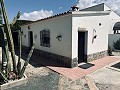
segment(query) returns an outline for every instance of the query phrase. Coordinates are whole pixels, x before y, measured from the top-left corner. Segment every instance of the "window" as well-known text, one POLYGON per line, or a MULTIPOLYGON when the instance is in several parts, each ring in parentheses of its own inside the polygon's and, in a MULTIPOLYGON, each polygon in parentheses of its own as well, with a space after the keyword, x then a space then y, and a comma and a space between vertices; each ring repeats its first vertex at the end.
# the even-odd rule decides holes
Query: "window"
POLYGON ((50 47, 50 31, 48 30, 44 30, 40 31, 40 42, 41 46, 48 47, 50 47))

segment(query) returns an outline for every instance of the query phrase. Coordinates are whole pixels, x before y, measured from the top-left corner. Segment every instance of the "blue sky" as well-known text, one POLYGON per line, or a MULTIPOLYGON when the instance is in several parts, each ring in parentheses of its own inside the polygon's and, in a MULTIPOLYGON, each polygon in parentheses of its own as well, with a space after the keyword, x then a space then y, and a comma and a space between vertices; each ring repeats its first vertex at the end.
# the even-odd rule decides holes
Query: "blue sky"
POLYGON ((69 10, 72 5, 76 4, 76 0, 4 0, 5 2, 6 7, 9 17, 10 20, 12 20, 12 18, 16 15, 17 11, 18 11, 20 10, 22 14, 26 12, 29 13, 35 11, 39 11, 43 9, 44 10, 50 11, 51 9, 53 12, 53 14, 55 14, 69 10))
POLYGON ((21 15, 21 19, 30 20, 35 20, 43 18, 59 13, 70 10, 71 9, 70 7, 76 4, 82 9, 83 8, 84 8, 94 5, 102 3, 105 3, 116 12, 120 15, 120 0, 4 0, 5 2, 6 8, 9 16, 9 20, 11 21, 15 15, 16 15, 18 11, 21 11, 22 17, 21 15))

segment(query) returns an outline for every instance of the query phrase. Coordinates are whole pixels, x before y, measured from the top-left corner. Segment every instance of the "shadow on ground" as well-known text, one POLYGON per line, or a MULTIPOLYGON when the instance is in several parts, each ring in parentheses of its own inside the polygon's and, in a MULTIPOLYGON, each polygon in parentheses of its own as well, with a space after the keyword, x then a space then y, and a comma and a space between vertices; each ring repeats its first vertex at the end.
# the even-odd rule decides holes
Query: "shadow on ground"
POLYGON ((117 63, 111 66, 112 67, 119 69, 120 69, 120 62, 118 63, 117 63))
MULTIPOLYGON (((39 55, 33 52, 33 54, 29 62, 29 64, 30 64, 35 67, 49 66, 58 67, 65 67, 65 66, 55 61, 51 60, 49 59, 51 58, 46 58, 39 55)), ((24 60, 26 60, 29 52, 29 50, 22 50, 22 57, 20 57, 24 60)), ((17 47, 16 46, 15 51, 16 55, 19 56, 19 48, 17 47)))
POLYGON ((94 64, 89 63, 86 63, 82 64, 79 66, 78 67, 83 69, 87 69, 92 67, 96 65, 94 64))
MULTIPOLYGON (((35 67, 42 67, 43 65, 42 64, 37 62, 38 61, 34 59, 36 58, 33 57, 35 57, 34 52, 29 62, 29 64, 35 67)), ((24 52, 26 51, 22 50, 22 54, 21 58, 24 60, 27 60, 28 55, 28 51, 24 52)), ((19 56, 19 48, 17 47, 16 46, 15 51, 16 55, 19 56)))

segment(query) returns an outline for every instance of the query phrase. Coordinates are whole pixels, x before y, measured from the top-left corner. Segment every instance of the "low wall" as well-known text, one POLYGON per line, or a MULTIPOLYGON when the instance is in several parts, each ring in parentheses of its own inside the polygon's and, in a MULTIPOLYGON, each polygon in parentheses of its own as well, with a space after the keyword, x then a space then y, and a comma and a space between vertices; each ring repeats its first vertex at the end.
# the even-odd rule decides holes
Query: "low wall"
POLYGON ((114 49, 113 46, 113 42, 116 42, 119 38, 120 40, 120 34, 109 34, 108 43, 111 48, 114 49))
POLYGON ((106 51, 103 51, 95 53, 88 55, 87 56, 87 62, 90 62, 104 57, 108 55, 107 49, 106 51))

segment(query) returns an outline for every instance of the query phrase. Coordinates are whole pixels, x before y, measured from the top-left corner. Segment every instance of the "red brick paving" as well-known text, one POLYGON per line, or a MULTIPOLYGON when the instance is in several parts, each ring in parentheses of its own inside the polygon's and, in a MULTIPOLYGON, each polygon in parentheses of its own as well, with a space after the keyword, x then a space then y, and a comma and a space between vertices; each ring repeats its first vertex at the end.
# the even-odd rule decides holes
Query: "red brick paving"
MULTIPOLYGON (((33 61, 35 61, 49 68, 54 71, 63 75, 73 80, 79 79, 79 78, 91 73, 109 64, 116 61, 120 60, 120 58, 118 57, 113 57, 107 56, 103 58, 90 62, 90 63, 96 65, 94 66, 93 66, 87 69, 83 69, 78 67, 72 68, 67 68, 60 64, 50 60, 46 58, 44 58, 38 55, 34 54, 33 55, 31 59, 33 59, 33 61)), ((23 53, 26 55, 23 55, 22 59, 23 58, 24 60, 27 54, 23 53)))
POLYGON ((87 69, 83 69, 79 67, 71 68, 67 68, 60 64, 55 62, 53 62, 48 59, 43 58, 35 55, 34 57, 33 55, 33 59, 36 61, 37 61, 47 67, 54 71, 67 77, 73 80, 79 79, 79 78, 91 73, 109 64, 116 61, 120 60, 120 58, 107 56, 103 58, 90 62, 88 62, 95 65, 87 69))
POLYGON ((46 65, 47 67, 65 76, 73 80, 75 80, 86 75, 91 73, 109 64, 113 62, 118 61, 119 58, 107 56, 107 57, 102 58, 91 62, 89 63, 96 65, 87 69, 83 69, 78 67, 72 68, 59 67, 50 65, 46 65))

